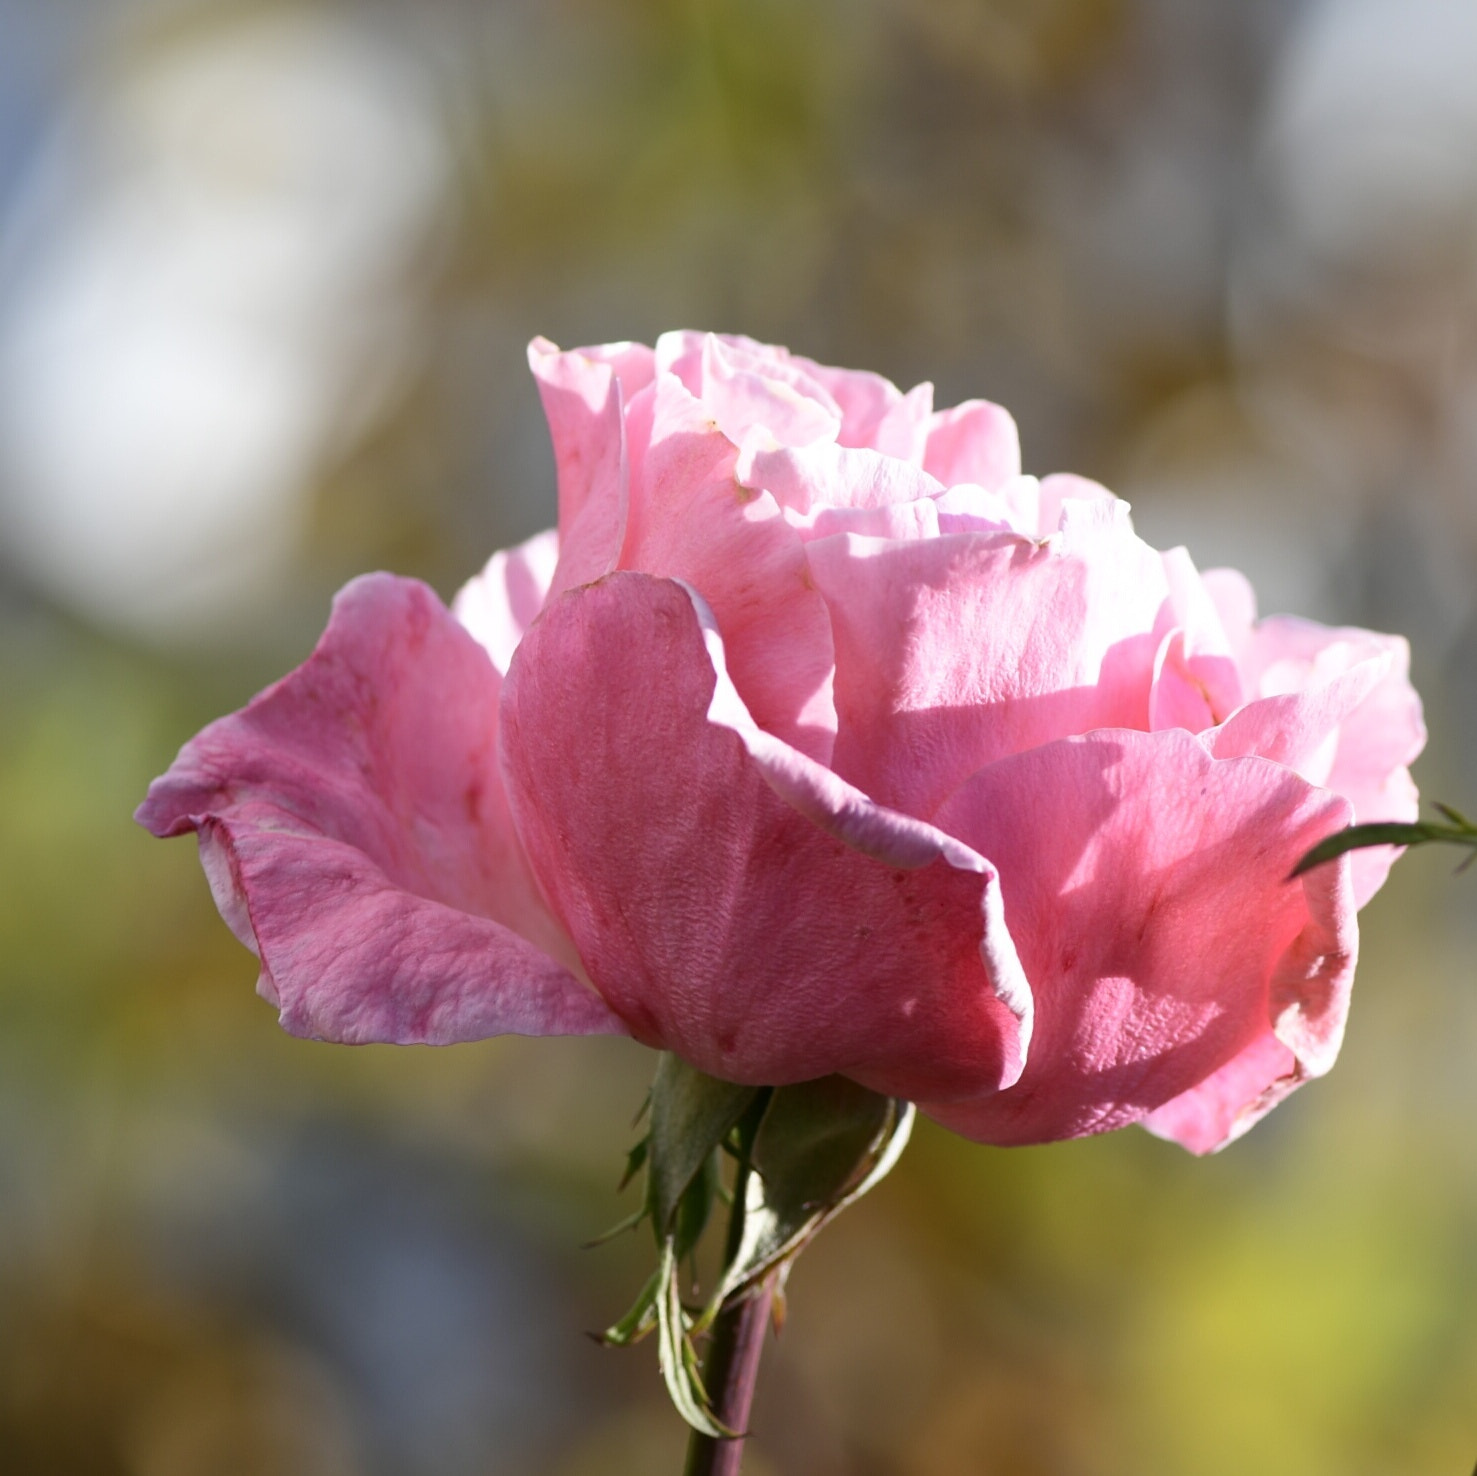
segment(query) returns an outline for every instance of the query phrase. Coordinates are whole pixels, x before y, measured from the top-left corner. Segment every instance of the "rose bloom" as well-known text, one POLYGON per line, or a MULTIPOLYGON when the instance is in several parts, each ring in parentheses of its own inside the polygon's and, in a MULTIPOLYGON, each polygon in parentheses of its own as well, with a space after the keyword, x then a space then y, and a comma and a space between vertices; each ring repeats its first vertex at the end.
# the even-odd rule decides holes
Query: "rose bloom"
POLYGON ((1200 1153, 1224 1145, 1338 1055, 1357 952, 1356 911, 1384 882, 1394 851, 1360 850, 1290 882, 1292 867, 1314 843, 1350 822, 1415 818, 1409 765, 1425 739, 1403 639, 1257 613, 1247 579, 1143 544, 1122 501, 1089 480, 1021 475, 1016 427, 1004 409, 980 400, 935 412, 927 383, 904 394, 878 375, 833 369, 743 338, 684 333, 563 353, 541 339, 530 350, 558 462, 559 528, 494 556, 447 609, 423 583, 373 573, 342 590, 321 643, 302 667, 189 742, 138 813, 157 836, 194 832, 220 913, 261 962, 259 989, 294 1034, 344 1042, 450 1043, 501 1034, 627 1033, 723 1079, 774 1086, 840 1072, 984 1143, 1025 1145, 1139 1123, 1200 1153))

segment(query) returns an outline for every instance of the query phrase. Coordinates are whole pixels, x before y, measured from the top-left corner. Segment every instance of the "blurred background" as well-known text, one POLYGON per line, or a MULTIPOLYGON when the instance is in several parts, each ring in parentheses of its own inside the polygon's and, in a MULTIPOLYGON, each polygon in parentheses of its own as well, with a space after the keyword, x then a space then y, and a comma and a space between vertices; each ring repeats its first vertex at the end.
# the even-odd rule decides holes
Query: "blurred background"
MULTIPOLYGON (((602 1352, 582 1335, 619 1315, 646 1273, 641 1239, 578 1250, 630 1206, 611 1193, 652 1060, 630 1042, 504 1040, 443 1051, 337 1048, 289 1040, 253 992, 255 963, 217 920, 191 846, 151 842, 128 816, 181 741, 308 653, 338 583, 370 566, 425 576, 447 597, 491 551, 553 521, 553 465, 523 346, 537 332, 569 346, 690 326, 741 331, 823 359, 1004 402, 1019 418, 1028 471, 1082 471, 1129 497, 1145 537, 1249 572, 1267 609, 1408 633, 1433 735, 1416 775, 1425 793, 1477 805, 1477 9, 1467 0, 1032 0, 323 0, 0 0, 0 1469, 23 1476, 565 1476, 677 1471, 684 1436, 659 1387, 653 1350, 602 1352)), ((1344 1060, 1223 1156, 1202 1162, 1136 1131, 1046 1149, 987 1151, 923 1126, 897 1174, 831 1230, 793 1277, 790 1325, 765 1362, 748 1467, 757 1476, 1142 1476, 1469 1471, 1477 1443, 1477 877, 1450 878, 1451 854, 1410 855, 1364 916, 1365 951, 1344 1060)))

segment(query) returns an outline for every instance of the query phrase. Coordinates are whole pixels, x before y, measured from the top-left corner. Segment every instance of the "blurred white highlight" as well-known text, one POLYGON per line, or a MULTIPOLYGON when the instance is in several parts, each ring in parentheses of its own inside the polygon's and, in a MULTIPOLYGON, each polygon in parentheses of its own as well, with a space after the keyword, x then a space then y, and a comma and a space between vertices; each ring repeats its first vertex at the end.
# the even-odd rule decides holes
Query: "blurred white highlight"
POLYGON ((425 257, 445 203, 448 161, 430 95, 415 61, 340 12, 242 19, 175 39, 105 76, 86 108, 60 126, 24 199, 6 226, 0 294, 0 526, 6 558, 59 599, 99 620, 157 640, 205 638, 264 609, 291 571, 315 474, 400 383, 417 320, 425 257))

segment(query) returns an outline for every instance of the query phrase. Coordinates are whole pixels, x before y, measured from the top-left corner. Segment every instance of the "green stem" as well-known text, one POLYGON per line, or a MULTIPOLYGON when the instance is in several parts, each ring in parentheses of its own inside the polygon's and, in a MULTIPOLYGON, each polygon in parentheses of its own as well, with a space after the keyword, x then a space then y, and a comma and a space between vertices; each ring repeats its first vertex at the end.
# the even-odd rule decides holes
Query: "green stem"
MULTIPOLYGON (((774 1279, 771 1275, 757 1290, 726 1303, 715 1319, 703 1368, 703 1381, 714 1415, 723 1426, 742 1433, 736 1439, 716 1439, 693 1430, 689 1438, 683 1476, 739 1476, 750 1411, 774 1294, 774 1279)), ((767 1091, 740 1123, 740 1147, 724 1256, 725 1267, 735 1261, 742 1244, 752 1142, 768 1098, 767 1091)))

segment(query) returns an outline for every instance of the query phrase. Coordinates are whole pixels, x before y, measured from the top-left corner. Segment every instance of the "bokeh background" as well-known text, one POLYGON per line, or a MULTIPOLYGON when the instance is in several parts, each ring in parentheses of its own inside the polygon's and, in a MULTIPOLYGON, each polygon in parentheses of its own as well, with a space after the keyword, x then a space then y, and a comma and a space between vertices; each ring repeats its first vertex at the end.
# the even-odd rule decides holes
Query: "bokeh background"
MULTIPOLYGON (((629 1208, 611 1192, 652 1062, 630 1042, 505 1040, 447 1050, 343 1049, 288 1040, 253 991, 254 963, 218 922, 189 844, 151 842, 128 815, 183 739, 307 653, 340 581, 376 565, 426 577, 447 597, 491 551, 552 521, 553 466, 523 347, 539 331, 568 346, 691 325, 735 330, 1015 411, 1030 471, 1074 469, 1114 485, 1151 541, 1249 571, 1265 606, 1408 633, 1433 737, 1416 774, 1428 794, 1477 805, 1477 9, 1467 0, 631 0, 426 0, 301 4, 0 0, 0 1469, 18 1476, 493 1476, 676 1471, 683 1441, 646 1348, 606 1353, 582 1336, 619 1314, 645 1274, 641 1241, 577 1248, 629 1208)), ((1477 875, 1452 879, 1450 854, 1410 855, 1364 916, 1365 952, 1344 1060, 1224 1155, 1202 1162, 1138 1132, 1036 1150, 987 1151, 924 1126, 895 1177, 831 1229, 794 1275, 790 1324, 765 1363, 749 1465, 755 1476, 1098 1476, 1467 1473, 1477 1445, 1477 875)))

